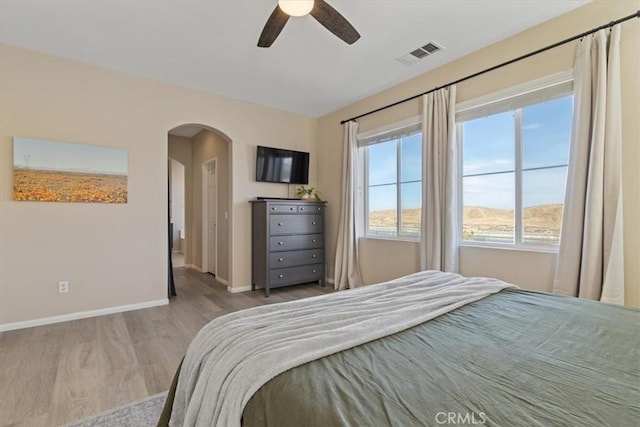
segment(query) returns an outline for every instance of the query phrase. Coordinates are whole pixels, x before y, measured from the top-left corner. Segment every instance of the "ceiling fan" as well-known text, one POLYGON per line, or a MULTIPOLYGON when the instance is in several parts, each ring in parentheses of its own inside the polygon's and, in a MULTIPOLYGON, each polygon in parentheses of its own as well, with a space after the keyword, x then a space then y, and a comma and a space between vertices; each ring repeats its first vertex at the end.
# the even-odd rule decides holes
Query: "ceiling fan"
POLYGON ((258 41, 257 47, 267 48, 271 46, 280 33, 291 16, 297 17, 309 14, 315 18, 318 22, 339 38, 349 44, 353 44, 360 38, 360 34, 356 30, 342 15, 331 6, 323 0, 278 0, 278 4, 268 19, 258 41))

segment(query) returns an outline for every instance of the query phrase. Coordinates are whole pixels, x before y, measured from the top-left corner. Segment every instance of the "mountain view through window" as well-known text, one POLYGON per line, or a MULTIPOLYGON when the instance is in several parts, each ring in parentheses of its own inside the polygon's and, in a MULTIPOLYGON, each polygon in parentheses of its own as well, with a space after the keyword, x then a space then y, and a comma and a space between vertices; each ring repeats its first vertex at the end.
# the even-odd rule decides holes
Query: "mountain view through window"
POLYGON ((395 236, 416 237, 420 236, 422 179, 422 134, 418 132, 407 136, 371 145, 367 149, 368 164, 367 165, 368 178, 367 199, 368 203, 367 230, 368 235, 387 237, 395 236))
POLYGON ((551 101, 468 121, 462 124, 463 174, 463 213, 462 238, 467 241, 496 243, 559 244, 571 133, 573 109, 573 96, 566 96, 551 101))

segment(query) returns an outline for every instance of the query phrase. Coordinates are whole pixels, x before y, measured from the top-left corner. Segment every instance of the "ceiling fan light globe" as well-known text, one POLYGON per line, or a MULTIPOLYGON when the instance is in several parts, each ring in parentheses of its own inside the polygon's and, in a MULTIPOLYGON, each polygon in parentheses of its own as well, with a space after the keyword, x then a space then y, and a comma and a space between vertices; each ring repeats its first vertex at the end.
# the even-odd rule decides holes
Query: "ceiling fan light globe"
POLYGON ((310 13, 314 6, 314 0, 278 0, 278 5, 283 12, 291 16, 297 17, 306 15, 310 13))

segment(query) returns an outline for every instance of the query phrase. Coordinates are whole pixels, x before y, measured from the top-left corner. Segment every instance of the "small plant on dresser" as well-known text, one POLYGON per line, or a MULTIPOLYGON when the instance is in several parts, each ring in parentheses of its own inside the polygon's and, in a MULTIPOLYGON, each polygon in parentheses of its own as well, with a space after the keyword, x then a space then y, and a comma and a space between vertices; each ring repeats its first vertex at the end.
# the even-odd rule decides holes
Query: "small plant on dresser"
POLYGON ((302 186, 297 189, 297 193, 298 197, 302 200, 312 200, 319 201, 321 200, 320 193, 320 192, 313 187, 308 187, 302 186))

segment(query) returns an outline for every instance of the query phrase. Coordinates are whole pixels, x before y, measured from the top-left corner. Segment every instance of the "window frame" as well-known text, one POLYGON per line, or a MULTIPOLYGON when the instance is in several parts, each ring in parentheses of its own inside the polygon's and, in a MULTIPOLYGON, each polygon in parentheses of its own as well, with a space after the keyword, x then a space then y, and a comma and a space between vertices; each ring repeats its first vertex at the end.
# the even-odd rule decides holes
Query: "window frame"
POLYGON ((519 250, 539 252, 558 253, 561 244, 524 242, 523 172, 535 170, 554 169, 566 166, 568 172, 569 163, 541 167, 523 168, 523 142, 522 113, 524 108, 569 96, 574 96, 573 85, 573 72, 565 71, 491 94, 458 104, 457 109, 457 116, 461 113, 465 118, 461 121, 456 116, 457 148, 459 153, 458 160, 458 213, 459 221, 457 229, 459 247, 484 247, 511 250, 519 250), (471 176, 481 176, 494 175, 500 173, 514 173, 515 196, 514 215, 514 243, 489 242, 465 240, 463 236, 464 224, 464 178, 471 176), (479 118, 500 113, 510 111, 514 111, 514 171, 493 172, 464 175, 463 128, 464 123, 479 118), (494 107, 495 111, 488 114, 479 114, 475 117, 469 116, 468 112, 475 109, 484 110, 488 105, 487 111, 494 107), (506 109, 500 108, 501 105, 508 106, 506 109))
POLYGON ((402 184, 419 182, 422 183, 422 179, 402 182, 402 139, 414 135, 423 133, 421 117, 417 116, 394 124, 363 133, 358 135, 359 147, 362 151, 363 164, 362 171, 363 216, 364 216, 362 237, 370 239, 416 242, 420 242, 422 230, 420 228, 420 234, 416 235, 402 234, 402 208, 402 184), (396 146, 396 175, 394 183, 384 184, 379 185, 396 185, 396 213, 397 217, 396 234, 392 235, 382 235, 370 233, 369 222, 369 148, 374 145, 394 141, 396 146), (399 136, 388 138, 392 134, 396 134, 399 136), (360 141, 369 141, 361 144, 360 141))

